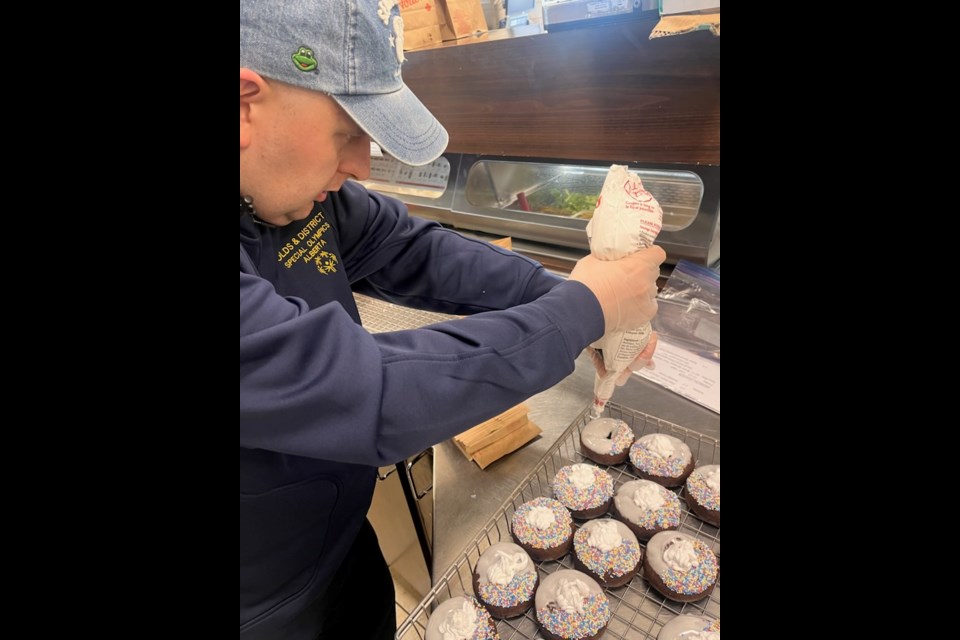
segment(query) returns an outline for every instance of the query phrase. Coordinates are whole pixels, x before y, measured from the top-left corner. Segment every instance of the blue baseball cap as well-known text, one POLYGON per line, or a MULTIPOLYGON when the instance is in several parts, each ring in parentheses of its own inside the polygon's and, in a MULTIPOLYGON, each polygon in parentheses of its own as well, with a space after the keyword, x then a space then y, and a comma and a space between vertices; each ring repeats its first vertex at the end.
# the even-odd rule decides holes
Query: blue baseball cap
POLYGON ((446 130, 403 82, 401 75, 403 56, 403 21, 399 13, 398 0, 240 0, 240 66, 249 68, 269 78, 330 95, 380 147, 403 163, 422 166, 434 160, 446 149, 449 138, 446 130))

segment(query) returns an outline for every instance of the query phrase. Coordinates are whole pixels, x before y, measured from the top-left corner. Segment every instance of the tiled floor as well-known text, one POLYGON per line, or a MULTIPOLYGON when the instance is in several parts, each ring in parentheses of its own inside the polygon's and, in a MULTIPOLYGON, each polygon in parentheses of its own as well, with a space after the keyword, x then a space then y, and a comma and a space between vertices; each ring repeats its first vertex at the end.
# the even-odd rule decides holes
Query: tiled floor
POLYGON ((396 619, 398 628, 403 623, 420 601, 419 597, 405 586, 405 582, 395 576, 394 583, 396 594, 396 619))
POLYGON ((402 624, 409 614, 423 598, 430 589, 430 581, 419 545, 412 545, 389 567, 394 579, 397 620, 397 625, 402 624))

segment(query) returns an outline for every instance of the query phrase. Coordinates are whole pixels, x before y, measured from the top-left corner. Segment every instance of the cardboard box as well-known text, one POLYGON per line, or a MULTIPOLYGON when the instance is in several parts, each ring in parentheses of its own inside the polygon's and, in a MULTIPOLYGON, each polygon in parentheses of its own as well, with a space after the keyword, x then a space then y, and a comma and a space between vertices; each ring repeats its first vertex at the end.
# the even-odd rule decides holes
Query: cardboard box
POLYGON ((438 24, 431 26, 415 29, 404 28, 404 43, 403 48, 405 51, 432 46, 437 46, 442 44, 441 28, 438 24))
POLYGON ((439 0, 399 0, 400 11, 404 24, 404 50, 415 49, 433 45, 438 45, 442 42, 441 27, 443 23, 443 10, 439 0))
POLYGON ((451 40, 488 32, 486 20, 480 0, 443 0, 445 26, 441 26, 441 30, 444 40, 451 40))

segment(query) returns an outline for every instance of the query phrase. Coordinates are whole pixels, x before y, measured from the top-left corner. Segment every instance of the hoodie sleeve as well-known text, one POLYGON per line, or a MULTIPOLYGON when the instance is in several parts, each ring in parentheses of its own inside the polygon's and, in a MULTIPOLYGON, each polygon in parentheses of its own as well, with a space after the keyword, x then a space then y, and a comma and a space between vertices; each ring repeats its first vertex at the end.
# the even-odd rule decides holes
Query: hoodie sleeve
POLYGON ((367 191, 358 185, 347 183, 332 206, 338 223, 346 268, 355 291, 405 306, 461 315, 508 308, 534 300, 565 280, 552 274, 536 262, 518 254, 444 228, 437 223, 409 216, 406 205, 398 200, 367 191))
POLYGON ((372 335, 354 322, 339 304, 332 303, 310 310, 302 300, 280 296, 269 282, 240 268, 240 445, 323 459, 376 466, 392 463, 460 432, 557 383, 571 372, 579 352, 603 333, 603 315, 595 296, 581 282, 562 282, 531 301, 506 310, 492 311, 419 329, 372 335))

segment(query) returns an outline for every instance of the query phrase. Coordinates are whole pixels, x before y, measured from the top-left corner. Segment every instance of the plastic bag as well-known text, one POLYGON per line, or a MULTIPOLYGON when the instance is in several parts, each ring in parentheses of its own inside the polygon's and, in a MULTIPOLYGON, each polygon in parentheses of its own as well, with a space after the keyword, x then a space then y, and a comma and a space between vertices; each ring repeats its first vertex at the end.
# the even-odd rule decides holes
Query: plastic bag
POLYGON ((720 274, 706 267, 682 260, 677 264, 658 297, 658 312, 651 324, 659 337, 704 357, 720 360, 720 274))

